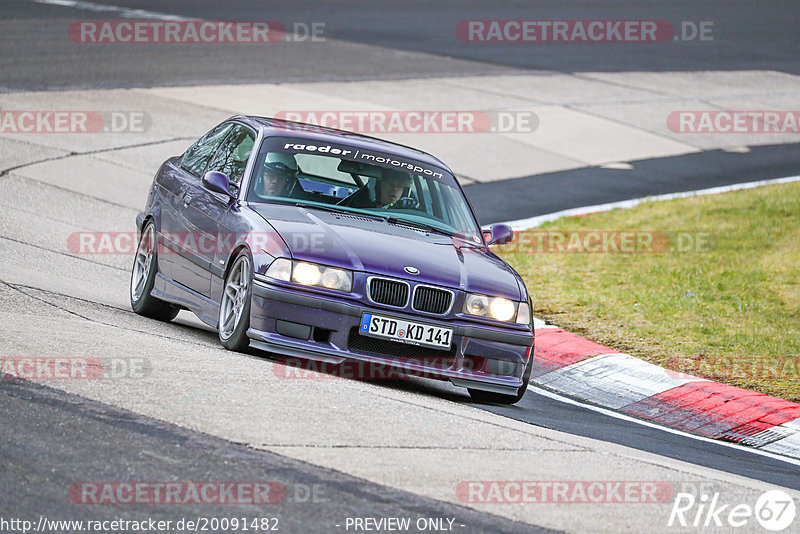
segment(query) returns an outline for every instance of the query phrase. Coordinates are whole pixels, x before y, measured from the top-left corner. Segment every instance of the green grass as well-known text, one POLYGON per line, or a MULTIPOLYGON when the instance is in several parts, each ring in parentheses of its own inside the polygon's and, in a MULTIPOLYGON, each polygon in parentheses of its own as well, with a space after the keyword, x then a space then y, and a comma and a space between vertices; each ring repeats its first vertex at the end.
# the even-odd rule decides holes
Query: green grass
POLYGON ((684 372, 795 401, 800 401, 800 184, 794 183, 701 197, 643 204, 635 208, 562 219, 541 227, 540 231, 629 230, 665 232, 671 238, 666 251, 649 253, 544 253, 533 238, 496 249, 523 275, 534 302, 535 313, 568 330, 675 371, 684 372), (674 238, 707 236, 707 243, 688 251, 676 251, 674 238))

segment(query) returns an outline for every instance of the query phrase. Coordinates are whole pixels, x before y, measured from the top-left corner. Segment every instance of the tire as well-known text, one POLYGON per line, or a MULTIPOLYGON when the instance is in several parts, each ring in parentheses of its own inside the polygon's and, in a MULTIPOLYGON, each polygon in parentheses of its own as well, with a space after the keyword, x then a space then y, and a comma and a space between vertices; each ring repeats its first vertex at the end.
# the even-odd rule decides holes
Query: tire
POLYGON ((176 317, 179 312, 178 308, 151 295, 156 274, 158 270, 157 253, 157 245, 154 222, 150 221, 145 226, 141 234, 137 248, 131 272, 130 290, 129 294, 131 306, 134 312, 143 316, 163 321, 170 321, 176 317))
POLYGON ((219 309, 218 326, 219 340, 227 350, 244 351, 249 345, 249 339, 246 334, 249 327, 252 291, 252 259, 246 251, 242 251, 235 259, 226 277, 219 309))
POLYGON ((527 389, 531 374, 533 358, 533 350, 531 350, 531 354, 522 377, 523 382, 516 395, 509 395, 468 388, 468 391, 471 397, 478 402, 509 405, 515 404, 522 399, 527 389))

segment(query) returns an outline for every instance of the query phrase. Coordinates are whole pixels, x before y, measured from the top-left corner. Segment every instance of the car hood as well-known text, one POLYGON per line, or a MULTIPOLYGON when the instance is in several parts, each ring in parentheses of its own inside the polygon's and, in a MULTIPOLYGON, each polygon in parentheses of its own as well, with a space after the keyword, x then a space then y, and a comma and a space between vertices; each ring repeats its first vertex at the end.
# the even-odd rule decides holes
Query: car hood
POLYGON ((363 217, 356 214, 341 214, 308 208, 276 204, 261 204, 252 206, 281 236, 294 258, 348 269, 484 294, 520 300, 521 294, 517 274, 506 263, 485 248, 460 238, 429 232, 371 217, 363 217), (419 274, 412 275, 405 271, 405 266, 419 269, 419 274))

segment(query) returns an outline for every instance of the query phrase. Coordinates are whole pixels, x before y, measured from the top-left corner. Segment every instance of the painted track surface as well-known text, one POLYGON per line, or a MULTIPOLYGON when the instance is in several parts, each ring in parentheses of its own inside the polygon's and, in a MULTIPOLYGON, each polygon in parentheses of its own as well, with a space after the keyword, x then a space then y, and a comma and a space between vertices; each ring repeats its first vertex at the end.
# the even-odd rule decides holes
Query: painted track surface
POLYGON ((537 359, 532 375, 536 384, 591 404, 706 438, 741 444, 789 457, 800 466, 800 405, 786 400, 692 376, 667 370, 557 328, 545 327, 537 331, 537 359))

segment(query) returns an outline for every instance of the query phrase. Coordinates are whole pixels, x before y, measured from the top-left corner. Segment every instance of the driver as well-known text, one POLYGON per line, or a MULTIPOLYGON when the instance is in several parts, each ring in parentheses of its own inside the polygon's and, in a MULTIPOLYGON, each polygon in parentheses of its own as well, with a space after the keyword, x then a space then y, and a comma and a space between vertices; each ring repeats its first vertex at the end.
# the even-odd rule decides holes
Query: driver
POLYGON ((375 188, 375 200, 366 205, 361 207, 370 207, 386 209, 394 207, 399 207, 404 199, 414 200, 403 196, 411 184, 411 176, 407 173, 393 169, 384 168, 382 171, 382 178, 376 181, 375 188))
POLYGON ((262 179, 258 185, 257 193, 262 196, 287 197, 292 193, 297 183, 298 166, 293 154, 275 153, 273 152, 268 154, 263 166, 262 179))

